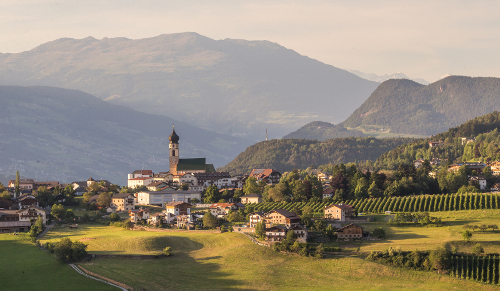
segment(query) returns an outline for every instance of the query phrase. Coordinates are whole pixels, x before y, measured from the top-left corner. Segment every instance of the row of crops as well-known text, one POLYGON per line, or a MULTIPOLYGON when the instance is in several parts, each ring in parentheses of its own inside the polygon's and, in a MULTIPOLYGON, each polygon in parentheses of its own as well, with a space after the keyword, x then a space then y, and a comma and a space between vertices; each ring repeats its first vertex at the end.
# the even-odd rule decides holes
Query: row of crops
POLYGON ((463 279, 467 279, 491 284, 499 284, 499 266, 500 258, 497 256, 480 256, 458 255, 452 256, 451 265, 450 275, 459 278, 463 279))
MULTIPOLYGON (((353 206, 360 213, 384 213, 385 211, 400 212, 425 212, 448 211, 467 210, 490 209, 498 209, 500 204, 499 198, 500 194, 469 193, 471 194, 452 194, 430 195, 413 196, 385 198, 368 198, 345 201, 343 203, 353 206)), ((298 209, 302 210, 306 207, 310 207, 314 212, 322 212, 325 206, 332 204, 327 202, 268 202, 264 203, 252 204, 254 211, 260 211, 267 212, 276 209, 284 209, 290 211, 294 209, 298 209)))

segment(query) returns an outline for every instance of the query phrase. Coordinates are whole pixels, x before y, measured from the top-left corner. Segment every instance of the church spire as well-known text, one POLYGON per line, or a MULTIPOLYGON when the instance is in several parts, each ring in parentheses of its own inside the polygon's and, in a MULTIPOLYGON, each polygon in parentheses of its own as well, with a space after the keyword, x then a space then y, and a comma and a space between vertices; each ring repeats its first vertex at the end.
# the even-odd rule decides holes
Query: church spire
POLYGON ((169 137, 169 141, 172 143, 178 143, 179 139, 179 136, 176 134, 175 129, 175 125, 173 125, 173 129, 172 133, 169 137))

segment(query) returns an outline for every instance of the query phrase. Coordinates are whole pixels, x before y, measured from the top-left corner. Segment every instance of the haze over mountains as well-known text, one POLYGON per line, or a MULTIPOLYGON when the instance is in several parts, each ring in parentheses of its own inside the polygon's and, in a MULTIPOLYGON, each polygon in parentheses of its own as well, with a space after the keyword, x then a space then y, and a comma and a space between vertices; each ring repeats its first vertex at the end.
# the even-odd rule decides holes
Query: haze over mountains
POLYGON ((0 171, 4 176, 0 178, 4 183, 8 175, 14 175, 18 169, 22 176, 41 180, 55 180, 63 182, 86 180, 91 176, 97 179, 107 179, 114 183, 126 185, 126 174, 137 169, 151 169, 155 171, 168 171, 168 137, 171 133, 173 122, 180 137, 180 157, 206 157, 208 163, 214 163, 216 167, 223 165, 245 149, 249 141, 236 137, 214 133, 191 126, 164 116, 142 113, 123 106, 108 103, 88 94, 79 91, 48 87, 30 87, 0 86, 0 107, 2 111, 0 118, 0 171))
POLYGON ((138 40, 122 38, 106 38, 99 40, 90 37, 83 39, 60 39, 43 44, 29 51, 15 54, 0 54, 0 83, 6 85, 46 85, 81 90, 113 103, 127 106, 144 112, 165 115, 199 127, 222 133, 244 136, 257 140, 264 140, 265 128, 269 129, 270 138, 280 137, 301 125, 314 120, 340 122, 362 104, 379 84, 361 78, 345 71, 309 58, 269 41, 215 40, 193 33, 179 33, 138 40))
POLYGON ((423 85, 427 85, 430 83, 429 82, 421 78, 411 78, 406 75, 405 74, 400 72, 388 75, 388 74, 381 75, 377 75, 373 73, 366 73, 356 70, 346 70, 364 79, 381 83, 390 79, 408 79, 416 82, 423 85))

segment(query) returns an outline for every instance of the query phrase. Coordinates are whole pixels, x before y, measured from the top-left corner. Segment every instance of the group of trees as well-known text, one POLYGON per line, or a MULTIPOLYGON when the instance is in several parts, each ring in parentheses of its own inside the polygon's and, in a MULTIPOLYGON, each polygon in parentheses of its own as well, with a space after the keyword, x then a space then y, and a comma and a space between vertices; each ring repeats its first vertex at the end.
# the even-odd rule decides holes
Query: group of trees
POLYGON ((224 203, 230 199, 228 198, 233 198, 233 201, 238 202, 240 197, 243 196, 243 191, 239 189, 235 189, 233 193, 227 189, 221 192, 215 185, 211 185, 203 190, 202 195, 204 197, 203 202, 207 204, 218 203, 224 203))
POLYGON ((57 259, 63 262, 77 262, 87 257, 87 245, 81 242, 77 241, 72 241, 68 238, 64 238, 56 243, 52 243, 48 242, 44 244, 44 248, 51 253, 55 255, 57 259))
MULTIPOLYGON (((280 242, 275 242, 273 245, 273 250, 278 252, 280 251, 287 252, 291 252, 299 254, 301 256, 308 256, 309 252, 308 251, 308 244, 306 243, 299 243, 295 234, 293 230, 289 230, 286 234, 286 235, 285 239, 280 242)), ((323 252, 321 248, 317 253, 317 257, 323 257, 323 252)))
POLYGON ((380 252, 372 251, 366 260, 370 260, 380 262, 390 265, 405 268, 417 270, 436 270, 439 272, 444 272, 450 269, 451 265, 452 252, 443 247, 439 247, 438 249, 431 251, 420 251, 416 250, 411 252, 404 252, 390 247, 386 250, 380 252))
POLYGON ((403 225, 408 224, 417 224, 417 223, 423 226, 424 225, 434 224, 438 226, 442 225, 441 218, 433 217, 432 218, 428 212, 422 212, 420 213, 398 213, 391 219, 388 220, 389 224, 403 225))

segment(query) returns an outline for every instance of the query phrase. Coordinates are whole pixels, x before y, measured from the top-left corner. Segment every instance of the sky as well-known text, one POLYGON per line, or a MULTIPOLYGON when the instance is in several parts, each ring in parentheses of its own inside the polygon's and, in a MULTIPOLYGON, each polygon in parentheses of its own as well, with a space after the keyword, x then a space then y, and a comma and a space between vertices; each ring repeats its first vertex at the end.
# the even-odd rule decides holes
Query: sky
POLYGON ((162 34, 185 32, 195 32, 214 39, 226 39, 267 40, 280 44, 301 54, 339 68, 356 70, 381 75, 401 72, 412 78, 422 78, 432 83, 446 74, 490 77, 500 77, 500 1, 375 1, 371 0, 347 1, 271 1, 225 1, 109 0, 1 0, 0 7, 0 53, 15 53, 29 50, 43 43, 64 37, 83 38, 90 36, 97 38, 125 37, 135 39, 152 37, 162 34))

